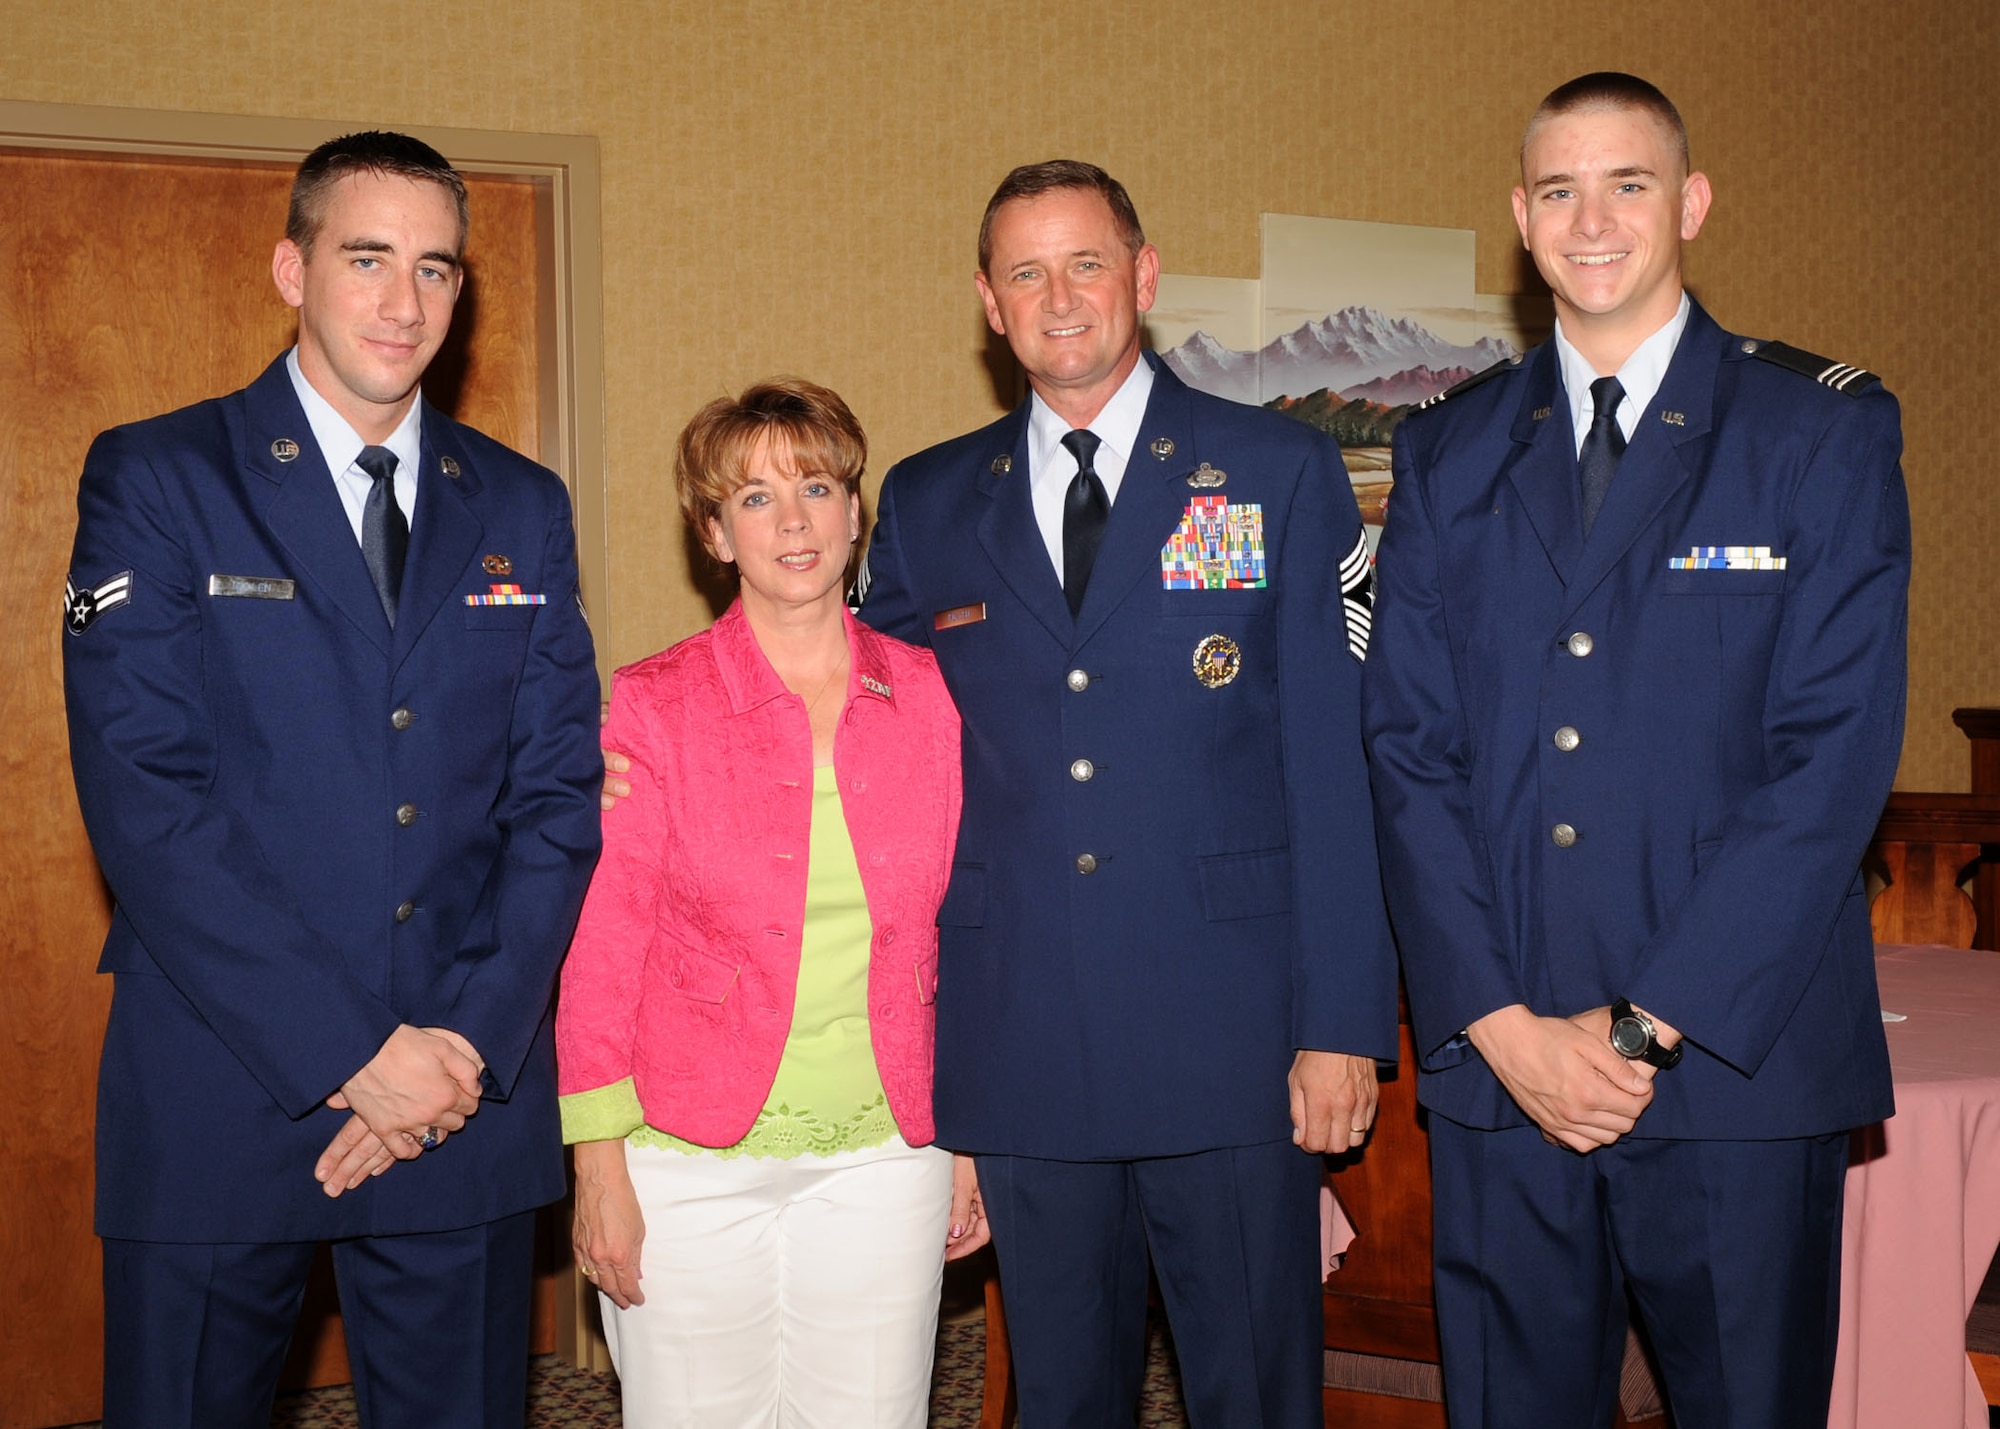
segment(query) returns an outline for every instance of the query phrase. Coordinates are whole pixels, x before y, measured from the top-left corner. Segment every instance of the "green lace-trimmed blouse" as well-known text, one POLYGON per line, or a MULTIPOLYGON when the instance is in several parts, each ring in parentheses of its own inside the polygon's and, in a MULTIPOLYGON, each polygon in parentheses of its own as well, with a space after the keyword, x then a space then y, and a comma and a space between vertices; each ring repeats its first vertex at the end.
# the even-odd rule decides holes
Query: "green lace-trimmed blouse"
POLYGON ((772 1087, 749 1133, 725 1149, 701 1146, 645 1124, 632 1079, 560 1099, 566 1140, 605 1140, 623 1137, 631 1143, 705 1156, 787 1158, 807 1153, 823 1155, 881 1145, 897 1131, 874 1059, 866 1007, 872 930, 859 869, 831 765, 814 769, 806 905, 793 1021, 772 1087))

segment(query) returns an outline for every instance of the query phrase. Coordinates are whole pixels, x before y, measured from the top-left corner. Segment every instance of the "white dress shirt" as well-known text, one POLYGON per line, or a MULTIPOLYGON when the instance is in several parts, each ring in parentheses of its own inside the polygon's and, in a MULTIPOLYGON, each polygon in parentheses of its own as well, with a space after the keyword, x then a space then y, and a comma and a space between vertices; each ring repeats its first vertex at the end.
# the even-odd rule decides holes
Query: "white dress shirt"
MULTIPOLYGON (((1031 396, 1028 426, 1029 477, 1033 510, 1060 585, 1064 577, 1063 522, 1066 491, 1079 470, 1077 461, 1061 442, 1072 428, 1036 394, 1031 396)), ((1108 504, 1115 504, 1124 472, 1138 440, 1154 379, 1153 370, 1142 356, 1135 369, 1087 427, 1101 440, 1092 467, 1104 485, 1108 504)))
MULTIPOLYGON (((363 541, 363 514, 373 479, 355 463, 361 451, 368 445, 302 375, 295 348, 286 354, 286 367, 321 452, 329 468, 358 545, 363 541)), ((412 530, 421 448, 421 398, 414 399, 400 424, 382 444, 398 457, 398 465, 393 481, 396 500, 412 530)))
POLYGON ((1625 394, 1616 417, 1622 433, 1628 442, 1637 428, 1638 420, 1661 386, 1690 313, 1690 299, 1684 291, 1674 317, 1639 345, 1615 374, 1599 374, 1566 339, 1559 318, 1554 333, 1565 390, 1569 401, 1574 440, 1579 457, 1595 413, 1590 384, 1603 375, 1616 375, 1625 394))

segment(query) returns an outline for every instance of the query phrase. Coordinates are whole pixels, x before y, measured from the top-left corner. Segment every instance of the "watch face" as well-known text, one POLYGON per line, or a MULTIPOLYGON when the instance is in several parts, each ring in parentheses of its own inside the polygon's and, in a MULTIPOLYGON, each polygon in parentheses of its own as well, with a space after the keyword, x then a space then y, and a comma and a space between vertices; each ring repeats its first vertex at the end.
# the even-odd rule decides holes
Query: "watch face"
POLYGON ((1635 1018, 1620 1018, 1612 1024, 1610 1039, 1615 1051, 1629 1059, 1635 1059, 1644 1055, 1652 1041, 1644 1026, 1635 1018))

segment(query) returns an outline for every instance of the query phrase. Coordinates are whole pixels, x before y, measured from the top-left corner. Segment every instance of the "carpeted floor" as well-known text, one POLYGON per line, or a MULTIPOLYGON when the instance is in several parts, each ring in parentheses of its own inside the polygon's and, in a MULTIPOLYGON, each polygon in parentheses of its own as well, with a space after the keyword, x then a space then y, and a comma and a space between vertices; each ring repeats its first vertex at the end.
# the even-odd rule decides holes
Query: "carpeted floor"
MULTIPOLYGON (((615 1378, 578 1371, 545 1354, 531 1362, 528 1429, 613 1429, 622 1423, 615 1378)), ((976 1312, 950 1318, 940 1327, 930 1420, 931 1429, 977 1429, 983 1392, 984 1319, 976 1312)), ((1163 1321, 1156 1318, 1149 1328, 1148 1360, 1138 1423, 1141 1429, 1178 1429, 1186 1424, 1170 1341, 1163 1321)), ((350 1390, 343 1386, 281 1396, 273 1418, 273 1429, 359 1429, 350 1390)))

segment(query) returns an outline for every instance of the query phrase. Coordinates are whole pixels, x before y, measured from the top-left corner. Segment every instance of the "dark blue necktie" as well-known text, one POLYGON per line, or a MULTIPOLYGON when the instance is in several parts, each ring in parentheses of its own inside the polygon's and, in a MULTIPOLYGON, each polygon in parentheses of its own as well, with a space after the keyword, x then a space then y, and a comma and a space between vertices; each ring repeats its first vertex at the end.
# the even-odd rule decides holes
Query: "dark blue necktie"
POLYGON ((1060 441, 1076 460, 1079 469, 1066 491, 1063 522, 1064 592, 1073 617, 1080 609, 1108 516, 1109 498, 1092 462, 1102 440, 1089 429, 1076 429, 1066 434, 1060 441))
POLYGON ((1617 421, 1617 410, 1625 395, 1616 376, 1598 378, 1591 385, 1594 413, 1592 423, 1581 448, 1579 458, 1582 524, 1586 537, 1593 526, 1616 472, 1627 442, 1617 421))
POLYGON ((409 527, 395 496, 394 483, 398 457, 387 448, 368 445, 356 459, 356 465, 371 477, 372 483, 364 508, 362 527, 362 552, 390 627, 394 626, 409 537, 409 527))

